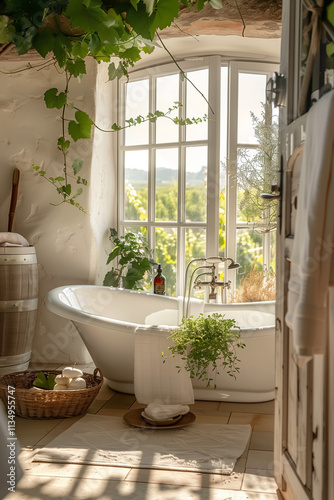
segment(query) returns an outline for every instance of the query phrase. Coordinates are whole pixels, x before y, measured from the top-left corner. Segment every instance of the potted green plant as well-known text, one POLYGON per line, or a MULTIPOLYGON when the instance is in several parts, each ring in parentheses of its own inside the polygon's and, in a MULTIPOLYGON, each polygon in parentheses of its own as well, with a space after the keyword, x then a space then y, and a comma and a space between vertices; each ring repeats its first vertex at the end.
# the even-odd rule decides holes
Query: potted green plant
POLYGON ((149 247, 147 240, 141 232, 128 232, 123 236, 119 236, 116 229, 111 228, 109 239, 114 245, 112 250, 109 254, 107 261, 108 264, 117 259, 116 263, 104 278, 103 285, 107 286, 122 287, 128 289, 143 290, 148 287, 147 284, 150 280, 152 269, 156 264, 152 257, 152 251, 149 247))
MULTIPOLYGON (((173 341, 173 345, 168 348, 174 356, 178 354, 185 363, 184 368, 190 372, 190 377, 199 379, 207 382, 208 387, 213 380, 212 375, 213 372, 219 373, 218 369, 222 368, 230 377, 235 377, 239 370, 238 364, 237 348, 243 349, 246 345, 240 341, 240 329, 236 324, 235 319, 228 319, 223 315, 218 313, 214 313, 206 317, 201 314, 196 318, 183 318, 182 322, 178 328, 172 330, 170 337, 173 341)), ((176 367, 181 371, 181 367, 176 367)))

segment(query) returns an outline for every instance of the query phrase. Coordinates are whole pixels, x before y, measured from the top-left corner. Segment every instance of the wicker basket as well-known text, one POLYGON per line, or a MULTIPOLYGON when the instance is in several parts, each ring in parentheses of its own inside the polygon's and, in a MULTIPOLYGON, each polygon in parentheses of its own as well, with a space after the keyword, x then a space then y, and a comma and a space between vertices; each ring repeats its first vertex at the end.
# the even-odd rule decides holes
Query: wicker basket
POLYGON ((28 371, 14 372, 0 377, 0 397, 6 407, 14 403, 10 396, 8 399, 8 391, 15 399, 15 411, 17 415, 24 418, 37 419, 49 419, 64 418, 76 416, 86 412, 89 406, 97 395, 103 383, 103 376, 97 367, 92 375, 85 372, 82 377, 86 382, 87 388, 79 390, 60 391, 46 390, 28 390, 33 386, 33 382, 36 378, 37 373, 42 372, 47 376, 51 374, 57 375, 63 373, 60 371, 50 370, 28 371))

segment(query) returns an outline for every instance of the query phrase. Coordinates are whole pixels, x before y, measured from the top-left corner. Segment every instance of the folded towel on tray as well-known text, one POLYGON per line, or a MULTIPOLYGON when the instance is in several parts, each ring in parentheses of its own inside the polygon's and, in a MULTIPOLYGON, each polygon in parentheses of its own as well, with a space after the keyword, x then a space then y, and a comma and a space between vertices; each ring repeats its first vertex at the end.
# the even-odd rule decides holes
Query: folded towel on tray
POLYGON ((162 420, 166 420, 170 419, 179 415, 184 415, 189 412, 189 406, 185 405, 165 405, 157 403, 151 403, 145 408, 145 412, 147 416, 156 421, 162 420))

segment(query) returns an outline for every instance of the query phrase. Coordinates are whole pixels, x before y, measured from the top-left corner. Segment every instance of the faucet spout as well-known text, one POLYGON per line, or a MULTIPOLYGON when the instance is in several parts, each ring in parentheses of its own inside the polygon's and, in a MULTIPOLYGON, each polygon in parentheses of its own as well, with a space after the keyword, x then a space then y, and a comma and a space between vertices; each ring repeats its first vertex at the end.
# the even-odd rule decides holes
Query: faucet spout
POLYGON ((196 258, 191 260, 188 264, 186 269, 185 278, 183 302, 183 315, 186 319, 188 316, 189 304, 191 292, 191 288, 197 289, 201 289, 201 287, 210 287, 209 300, 215 300, 217 297, 217 287, 221 287, 221 289, 230 288, 231 281, 223 282, 217 280, 216 269, 216 264, 229 262, 228 269, 230 270, 239 268, 240 264, 228 257, 210 257, 208 258, 196 258), (200 262, 203 264, 197 266, 192 273, 189 281, 188 294, 187 291, 187 280, 189 268, 195 262, 200 262), (211 280, 201 280, 201 276, 210 276, 211 280), (195 273, 202 269, 207 270, 198 274, 194 280, 195 273))

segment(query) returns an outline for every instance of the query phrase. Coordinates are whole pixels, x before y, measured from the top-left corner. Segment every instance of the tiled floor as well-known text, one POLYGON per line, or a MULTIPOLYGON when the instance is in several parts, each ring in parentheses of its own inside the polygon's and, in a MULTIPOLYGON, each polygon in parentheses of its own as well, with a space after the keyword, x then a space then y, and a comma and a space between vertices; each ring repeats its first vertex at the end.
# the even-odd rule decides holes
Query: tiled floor
MULTIPOLYGON (((80 417, 75 417, 62 420, 32 420, 16 417, 16 431, 21 447, 20 461, 25 474, 17 485, 16 492, 7 494, 4 500, 169 500, 277 500, 276 484, 273 478, 273 443, 274 421, 274 401, 252 404, 197 401, 190 408, 196 416, 196 421, 202 423, 251 424, 253 429, 249 445, 237 462, 233 473, 229 476, 214 474, 146 469, 66 464, 36 463, 31 461, 37 451, 66 429, 80 417)), ((121 416, 127 411, 142 406, 137 403, 134 396, 114 392, 105 384, 89 409, 89 413, 104 415, 121 416)), ((87 372, 93 372, 93 365, 81 367, 87 372)), ((34 365, 30 369, 44 369, 42 365, 38 366, 34 365)))

